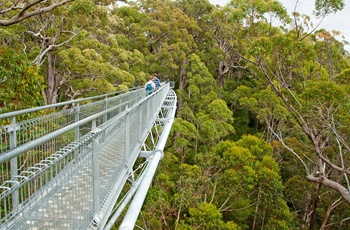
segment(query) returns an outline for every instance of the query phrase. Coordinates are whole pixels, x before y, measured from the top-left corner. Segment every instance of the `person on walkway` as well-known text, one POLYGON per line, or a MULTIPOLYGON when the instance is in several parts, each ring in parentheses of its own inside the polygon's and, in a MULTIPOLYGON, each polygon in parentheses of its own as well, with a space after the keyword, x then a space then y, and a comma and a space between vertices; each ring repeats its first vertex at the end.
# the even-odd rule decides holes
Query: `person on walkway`
POLYGON ((157 77, 157 75, 155 72, 152 76, 152 80, 154 83, 156 87, 156 88, 160 87, 160 81, 157 77))
POLYGON ((153 81, 152 79, 153 79, 152 75, 149 79, 149 81, 147 81, 145 85, 145 89, 148 95, 152 94, 153 90, 155 90, 156 86, 153 81))

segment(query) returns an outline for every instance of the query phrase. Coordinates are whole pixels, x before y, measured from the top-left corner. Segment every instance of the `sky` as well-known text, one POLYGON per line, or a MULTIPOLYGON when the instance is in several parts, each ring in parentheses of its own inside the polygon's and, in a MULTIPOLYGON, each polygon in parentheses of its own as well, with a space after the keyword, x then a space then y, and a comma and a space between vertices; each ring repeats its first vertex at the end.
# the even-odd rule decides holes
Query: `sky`
MULTIPOLYGON (((343 10, 334 14, 327 16, 322 22, 318 28, 319 29, 323 28, 329 31, 335 30, 341 32, 344 36, 346 41, 350 42, 350 0, 345 0, 345 6, 343 10)), ((315 0, 299 0, 296 11, 302 13, 309 15, 312 19, 314 25, 318 25, 319 21, 315 16, 313 16, 312 12, 314 8, 314 4, 315 0)), ((290 13, 293 11, 297 0, 279 0, 286 8, 290 13)), ((217 4, 223 6, 227 4, 231 0, 210 0, 208 1, 215 5, 217 4)), ((350 44, 345 47, 350 52, 350 44)), ((340 37, 336 39, 340 39, 340 37)))

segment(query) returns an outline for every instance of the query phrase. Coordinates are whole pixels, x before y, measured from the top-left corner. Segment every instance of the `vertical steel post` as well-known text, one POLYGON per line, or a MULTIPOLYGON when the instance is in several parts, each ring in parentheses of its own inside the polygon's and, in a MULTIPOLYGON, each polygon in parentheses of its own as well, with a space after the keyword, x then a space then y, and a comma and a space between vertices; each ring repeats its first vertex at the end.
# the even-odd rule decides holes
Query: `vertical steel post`
MULTIPOLYGON (((16 118, 14 115, 12 118, 11 128, 9 131, 10 145, 10 149, 12 149, 16 147, 17 145, 17 140, 16 135, 17 127, 16 118)), ((11 173, 11 177, 14 178, 16 176, 18 176, 18 159, 19 158, 15 157, 10 160, 11 173)), ((15 190, 12 196, 13 210, 15 213, 19 206, 19 195, 18 190, 15 190)))
MULTIPOLYGON (((129 157, 129 149, 130 133, 130 129, 129 131, 130 125, 130 112, 128 112, 125 116, 125 155, 124 162, 128 163, 130 162, 126 162, 129 157)), ((128 110, 128 104, 127 107, 125 110, 128 110)), ((132 170, 132 166, 131 168, 128 170, 132 170)), ((130 167, 130 165, 127 166, 130 167)))
POLYGON ((140 109, 139 113, 138 111, 139 119, 138 134, 138 138, 139 142, 141 142, 143 126, 143 113, 142 113, 144 109, 142 105, 139 107, 140 109))
POLYGON ((96 123, 97 125, 97 120, 95 119, 93 120, 92 121, 91 129, 92 131, 97 127, 96 123))
MULTIPOLYGON (((103 109, 104 111, 108 109, 108 99, 107 96, 104 100, 104 105, 103 109)), ((108 119, 108 115, 106 112, 103 116, 103 123, 104 125, 107 121, 108 119)), ((105 130, 104 128, 102 135, 102 139, 105 140, 105 130)))
MULTIPOLYGON (((80 118, 80 106, 78 102, 77 105, 75 109, 75 122, 78 122, 80 118)), ((79 128, 81 127, 76 127, 75 130, 75 140, 79 139, 80 134, 79 132, 79 128)))
MULTIPOLYGON (((92 170, 93 176, 92 174, 93 192, 93 209, 95 215, 99 210, 100 208, 100 195, 99 176, 100 178, 99 171, 99 150, 98 133, 95 133, 95 134, 92 138, 93 151, 92 160, 92 170)), ((96 128, 96 119, 92 120, 92 125, 91 129, 93 133, 96 128)))
POLYGON ((93 211, 94 215, 97 214, 100 208, 101 203, 100 202, 100 189, 99 176, 100 178, 99 171, 99 148, 98 150, 99 145, 98 138, 98 134, 95 134, 92 141, 93 147, 92 165, 93 173, 93 179, 92 177, 93 183, 93 211))
MULTIPOLYGON (((80 106, 78 102, 77 105, 75 109, 75 122, 78 122, 80 119, 80 106)), ((75 133, 75 140, 78 140, 80 136, 80 127, 78 127, 80 126, 76 127, 74 131, 75 133)), ((74 151, 74 157, 75 161, 78 161, 78 151, 74 151)))
POLYGON ((149 116, 150 112, 150 103, 151 105, 150 101, 152 100, 148 99, 147 102, 146 118, 146 120, 145 124, 147 124, 150 122, 146 122, 150 120, 150 114, 149 116))

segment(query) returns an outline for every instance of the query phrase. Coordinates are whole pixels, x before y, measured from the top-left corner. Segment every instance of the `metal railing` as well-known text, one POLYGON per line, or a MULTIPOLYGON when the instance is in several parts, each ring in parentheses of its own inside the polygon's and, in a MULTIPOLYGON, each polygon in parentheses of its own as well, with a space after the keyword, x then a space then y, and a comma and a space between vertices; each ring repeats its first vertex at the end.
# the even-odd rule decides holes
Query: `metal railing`
POLYGON ((123 92, 78 100, 5 114, 0 114, 0 118, 5 125, 0 127, 0 212, 1 228, 11 229, 30 228, 79 229, 94 228, 105 224, 118 197, 130 173, 138 155, 159 115, 163 111, 162 106, 168 93, 173 90, 166 84, 147 98, 143 88, 133 89, 127 93, 123 92), (36 112, 44 115, 18 122, 16 117, 26 114, 36 112), (58 111, 54 110, 68 105, 69 109, 58 111))

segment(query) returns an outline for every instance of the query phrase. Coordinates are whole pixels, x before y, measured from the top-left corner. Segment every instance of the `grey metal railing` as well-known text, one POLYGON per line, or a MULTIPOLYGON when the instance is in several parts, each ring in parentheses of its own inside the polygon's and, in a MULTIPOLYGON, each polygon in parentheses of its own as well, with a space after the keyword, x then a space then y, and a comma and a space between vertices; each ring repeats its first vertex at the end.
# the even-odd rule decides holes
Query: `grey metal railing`
POLYGON ((61 229, 77 229, 98 228, 105 225, 127 179, 132 173, 133 167, 141 149, 145 146, 151 129, 161 130, 157 118, 166 111, 162 107, 167 95, 171 90, 169 84, 163 84, 161 88, 147 98, 143 88, 134 89, 126 93, 111 94, 107 95, 57 104, 56 106, 67 106, 71 108, 58 111, 48 112, 47 108, 53 110, 54 106, 41 107, 5 114, 0 114, 0 121, 8 123, 0 127, 0 164, 1 168, 0 187, 0 212, 1 228, 10 229, 38 229, 42 228, 61 229), (16 122, 16 117, 33 112, 45 114, 31 119, 16 122))

